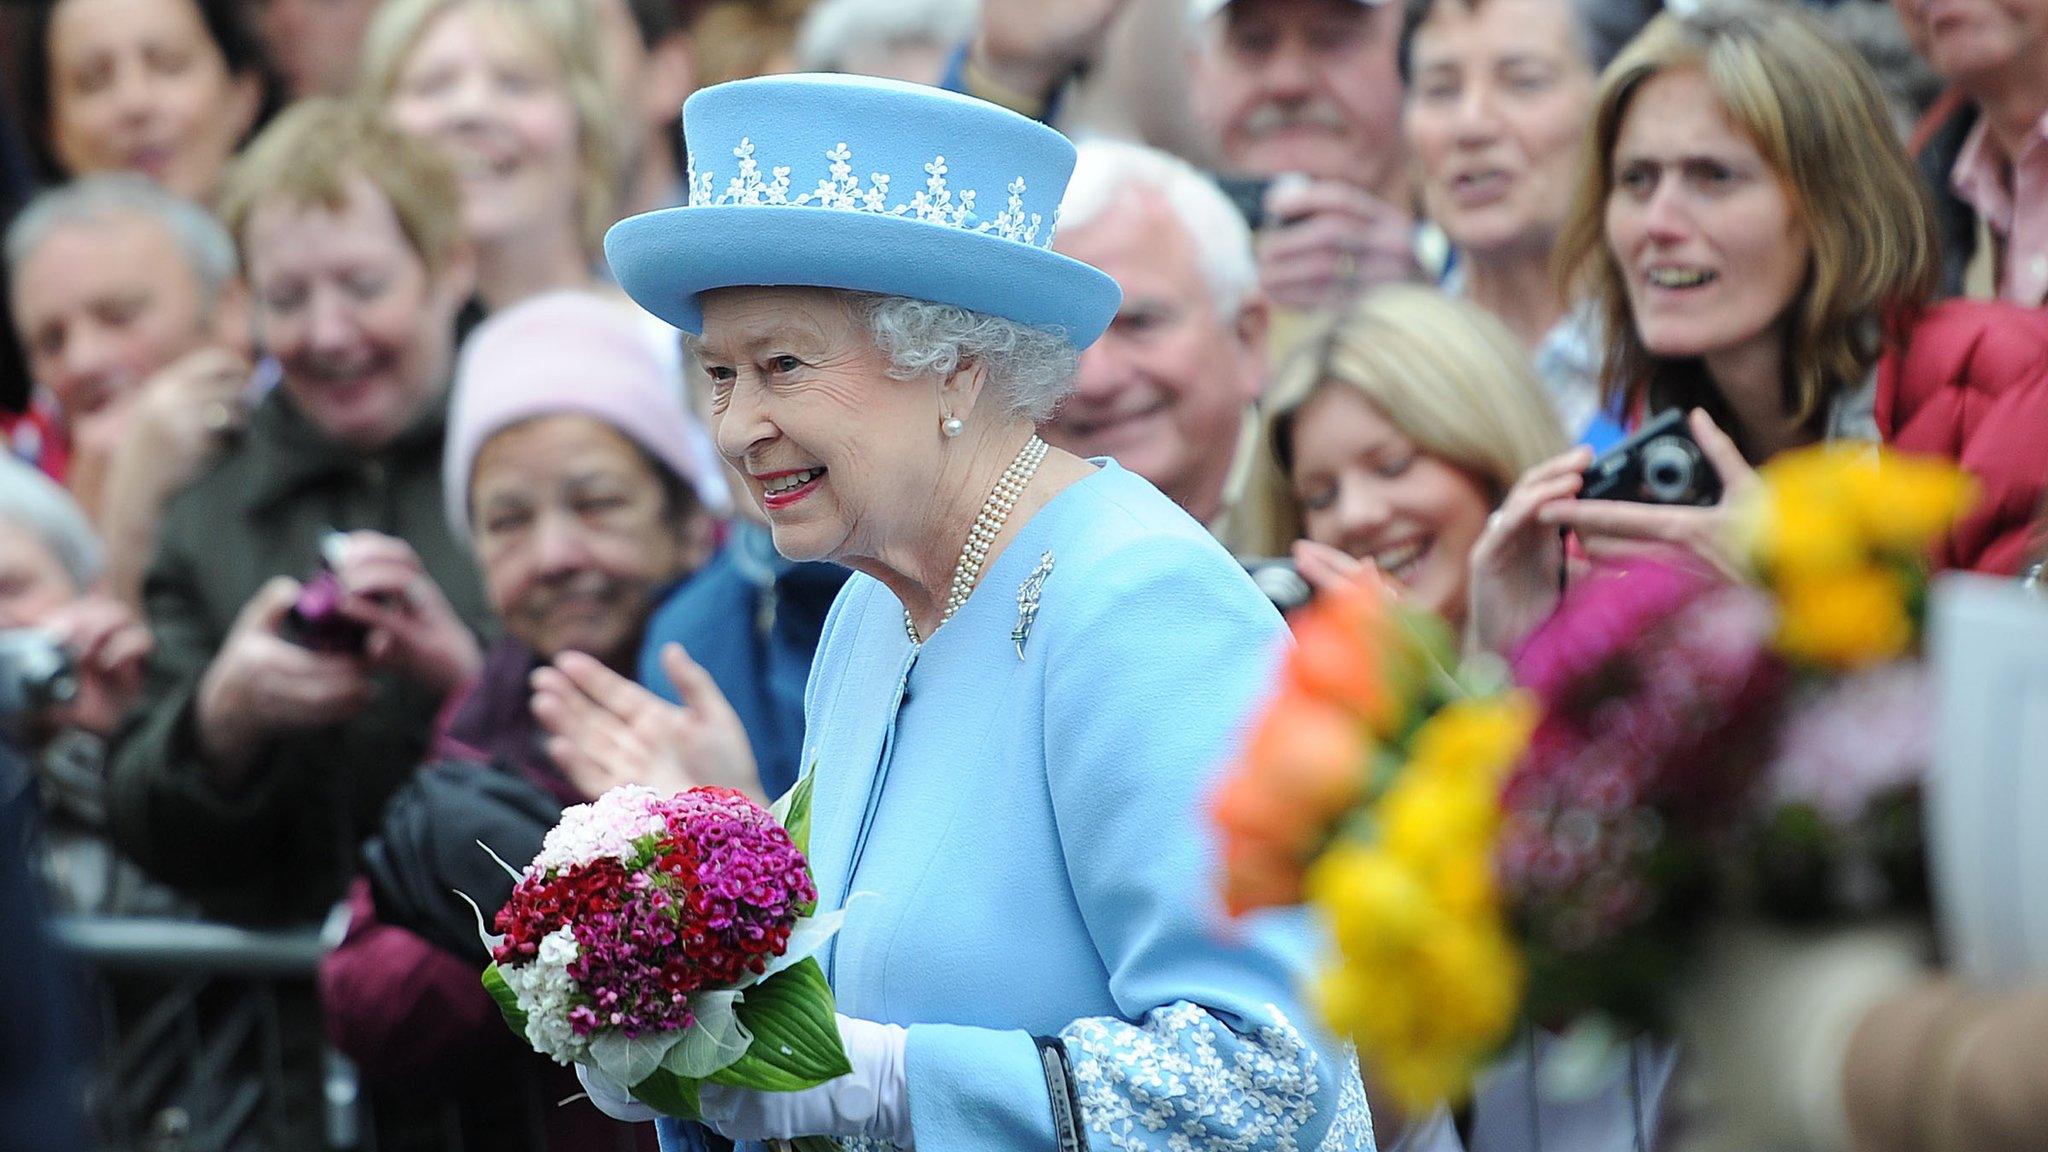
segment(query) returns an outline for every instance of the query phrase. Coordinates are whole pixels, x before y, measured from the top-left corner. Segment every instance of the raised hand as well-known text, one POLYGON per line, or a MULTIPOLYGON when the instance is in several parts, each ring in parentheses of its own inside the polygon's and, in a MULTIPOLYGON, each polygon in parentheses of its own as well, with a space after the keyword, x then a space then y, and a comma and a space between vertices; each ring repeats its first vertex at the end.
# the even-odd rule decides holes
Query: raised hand
POLYGON ((729 786, 765 803, 756 763, 740 719, 711 678, 678 644, 668 644, 661 653, 663 670, 677 690, 682 705, 672 704, 582 652, 566 652, 534 672, 532 711, 548 735, 548 754, 581 792, 593 798, 619 785, 633 783, 671 792, 702 785, 729 786))

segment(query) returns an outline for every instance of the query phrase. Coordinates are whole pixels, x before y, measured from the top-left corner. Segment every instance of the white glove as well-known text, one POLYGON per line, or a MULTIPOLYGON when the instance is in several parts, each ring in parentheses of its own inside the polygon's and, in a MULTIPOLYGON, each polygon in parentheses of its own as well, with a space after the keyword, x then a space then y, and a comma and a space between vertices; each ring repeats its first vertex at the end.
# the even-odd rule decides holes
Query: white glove
POLYGON ((705 1125, 734 1141, 758 1141, 813 1136, 878 1139, 907 1149, 914 1146, 904 1068, 906 1029, 897 1025, 880 1024, 838 1015, 838 1028, 853 1071, 813 1088, 796 1092, 765 1092, 706 1083, 700 1091, 700 1107, 705 1125))
POLYGON ((612 1119, 633 1123, 651 1122, 662 1115, 651 1107, 627 1094, 605 1077, 593 1074, 587 1066, 578 1063, 575 1068, 578 1079, 594 1106, 612 1119))

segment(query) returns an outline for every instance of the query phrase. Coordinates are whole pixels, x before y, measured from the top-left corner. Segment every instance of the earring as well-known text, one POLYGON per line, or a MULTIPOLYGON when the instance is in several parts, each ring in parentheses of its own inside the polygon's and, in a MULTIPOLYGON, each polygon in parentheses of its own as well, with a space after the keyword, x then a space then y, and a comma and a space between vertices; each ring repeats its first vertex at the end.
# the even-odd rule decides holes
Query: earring
POLYGON ((957 438, 964 430, 964 423, 959 418, 948 415, 941 421, 941 432, 947 438, 957 438))

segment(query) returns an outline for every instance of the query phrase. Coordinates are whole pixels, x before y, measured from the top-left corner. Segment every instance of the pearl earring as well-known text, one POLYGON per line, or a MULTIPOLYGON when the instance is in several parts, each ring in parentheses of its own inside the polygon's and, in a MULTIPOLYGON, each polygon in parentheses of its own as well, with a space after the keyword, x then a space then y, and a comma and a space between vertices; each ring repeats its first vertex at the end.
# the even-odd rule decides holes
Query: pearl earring
POLYGON ((950 415, 942 419, 941 430, 944 436, 950 439, 959 437, 964 430, 964 422, 958 418, 950 415))

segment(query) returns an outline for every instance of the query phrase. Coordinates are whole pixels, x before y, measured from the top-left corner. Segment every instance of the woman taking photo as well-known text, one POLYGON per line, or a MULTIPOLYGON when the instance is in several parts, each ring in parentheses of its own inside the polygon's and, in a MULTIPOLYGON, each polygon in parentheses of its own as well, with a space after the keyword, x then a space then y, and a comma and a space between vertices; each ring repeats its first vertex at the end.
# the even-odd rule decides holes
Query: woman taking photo
POLYGON ((110 788, 115 832, 154 873, 198 898, 211 915, 240 922, 318 919, 354 872, 354 849, 394 788, 420 764, 435 717, 447 695, 476 676, 483 660, 476 633, 488 618, 473 559, 445 520, 441 473, 445 392, 453 361, 455 313, 470 292, 470 270, 457 228, 454 176, 435 153, 330 101, 304 101, 278 119, 229 174, 222 213, 240 248, 262 348, 279 363, 280 382, 254 409, 238 445, 167 505, 143 600, 156 645, 142 698, 113 763, 110 788), (326 560, 343 594, 333 608, 364 630, 346 645, 291 638, 298 586, 326 560), (335 531, 352 533, 343 547, 325 545, 335 531))
MULTIPOLYGON (((1691 429, 1731 496, 1751 481, 1752 467, 1789 448, 1822 441, 1861 440, 1956 459, 1977 478, 1982 495, 1937 557, 1941 566, 2010 572, 2018 567, 2027 521, 2048 475, 2048 338, 2034 313, 1973 301, 1927 305, 1939 270, 1934 220, 1918 178, 1892 130, 1880 86, 1866 65, 1795 8, 1733 0, 1709 0, 1688 15, 1661 15, 1603 76, 1578 198, 1561 243, 1561 258, 1598 309, 1607 338, 1604 373, 1612 396, 1635 420, 1673 409, 1690 412, 1691 429)), ((1591 454, 1581 448, 1530 470, 1511 493, 1474 551, 1474 631, 1484 645, 1506 652, 1554 607, 1565 556, 1558 529, 1570 529, 1592 559, 1645 544, 1674 547, 1724 571, 1725 502, 1709 509, 1574 499, 1591 454)))
POLYGON ((1409 603, 1433 612, 1457 629, 1465 624, 1470 551, 1491 513, 1521 473, 1562 450, 1566 442, 1544 391, 1508 329, 1478 307, 1416 286, 1388 286, 1374 291, 1323 320, 1272 382, 1271 444, 1280 477, 1265 506, 1269 556, 1292 551, 1304 577, 1324 587, 1369 565, 1409 603))
POLYGON ((848 908, 845 926, 820 959, 834 990, 853 1073, 803 1093, 704 1088, 700 1102, 709 1127, 741 1141, 825 1135, 922 1149, 1195 1148, 1370 1149, 1371 1127, 1353 1059, 1315 1027, 1296 991, 1314 939, 1291 914, 1217 931, 1212 852, 1199 829, 1202 797, 1248 710, 1265 689, 1285 625, 1238 565, 1190 516, 1133 473, 1047 449, 1033 427, 1072 384, 1078 353, 1108 326, 1120 294, 1100 271, 1049 252, 1050 222, 1075 157, 1070 143, 1046 127, 973 99, 913 85, 843 76, 744 80, 697 93, 684 108, 697 159, 690 206, 627 220, 608 239, 614 271, 635 300, 688 332, 709 380, 717 443, 767 517, 778 551, 793 560, 833 559, 854 569, 827 622, 807 695, 804 760, 815 782, 810 853, 823 909, 848 908))

